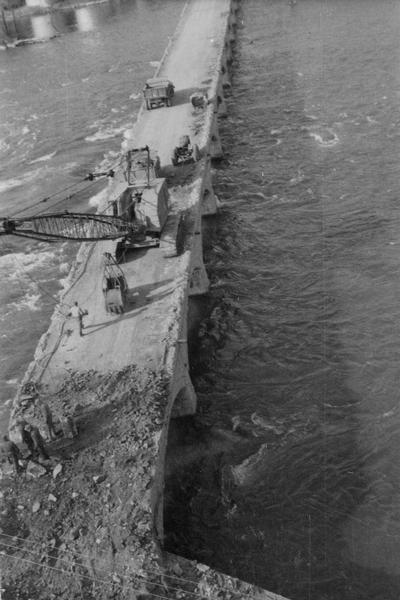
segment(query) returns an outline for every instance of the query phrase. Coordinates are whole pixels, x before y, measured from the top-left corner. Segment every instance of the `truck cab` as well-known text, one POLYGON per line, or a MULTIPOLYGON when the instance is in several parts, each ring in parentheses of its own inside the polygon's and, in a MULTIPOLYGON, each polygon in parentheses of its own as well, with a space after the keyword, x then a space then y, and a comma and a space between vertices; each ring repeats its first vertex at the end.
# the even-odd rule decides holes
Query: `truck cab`
POLYGON ((143 89, 143 93, 147 110, 150 110, 156 107, 163 106, 171 106, 174 93, 174 86, 171 81, 165 78, 151 78, 147 80, 143 89))

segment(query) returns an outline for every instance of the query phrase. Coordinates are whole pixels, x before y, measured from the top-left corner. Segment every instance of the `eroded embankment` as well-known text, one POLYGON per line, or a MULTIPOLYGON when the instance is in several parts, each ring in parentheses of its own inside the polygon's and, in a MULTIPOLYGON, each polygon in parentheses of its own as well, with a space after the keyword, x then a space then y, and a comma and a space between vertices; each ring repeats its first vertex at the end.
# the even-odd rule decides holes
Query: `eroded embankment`
POLYGON ((37 478, 22 476, 2 481, 1 548, 8 556, 2 556, 2 576, 7 598, 62 599, 87 598, 131 598, 146 585, 147 575, 158 571, 156 559, 157 551, 152 528, 153 521, 151 495, 158 444, 157 436, 167 396, 162 378, 151 373, 140 373, 132 366, 117 373, 102 375, 92 372, 72 374, 51 400, 62 408, 66 403, 75 408, 79 433, 78 438, 53 442, 49 447, 51 461, 44 463, 47 473, 37 478))

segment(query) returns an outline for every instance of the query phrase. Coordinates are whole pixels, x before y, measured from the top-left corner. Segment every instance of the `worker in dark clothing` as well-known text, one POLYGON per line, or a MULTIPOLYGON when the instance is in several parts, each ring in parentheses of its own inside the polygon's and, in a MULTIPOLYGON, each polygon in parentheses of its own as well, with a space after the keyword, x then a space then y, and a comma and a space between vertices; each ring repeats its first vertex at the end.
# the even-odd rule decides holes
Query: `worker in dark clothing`
POLYGON ((36 405, 38 408, 40 416, 47 431, 47 435, 50 440, 55 440, 57 436, 57 433, 55 429, 52 413, 47 403, 39 400, 36 405))
POLYGON ((23 458, 23 457, 17 445, 9 439, 7 435, 3 436, 4 446, 4 451, 9 462, 13 464, 14 470, 17 475, 21 472, 21 467, 18 461, 23 458))
POLYGON ((33 425, 26 425, 29 432, 34 445, 35 452, 44 460, 49 460, 50 458, 46 450, 43 439, 38 428, 33 425))
POLYGON ((25 420, 22 420, 18 422, 18 430, 20 434, 21 438, 21 440, 28 450, 32 456, 35 452, 35 446, 29 430, 27 429, 28 425, 25 420))

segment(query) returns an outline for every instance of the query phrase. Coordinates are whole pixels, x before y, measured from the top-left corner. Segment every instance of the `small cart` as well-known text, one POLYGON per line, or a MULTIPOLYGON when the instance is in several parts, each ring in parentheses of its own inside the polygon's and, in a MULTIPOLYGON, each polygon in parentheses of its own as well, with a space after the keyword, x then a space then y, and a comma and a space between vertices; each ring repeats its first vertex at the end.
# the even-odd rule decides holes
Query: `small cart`
POLYGON ((103 290, 106 311, 117 314, 121 314, 124 313, 128 290, 127 282, 123 272, 110 253, 104 253, 104 267, 103 290))

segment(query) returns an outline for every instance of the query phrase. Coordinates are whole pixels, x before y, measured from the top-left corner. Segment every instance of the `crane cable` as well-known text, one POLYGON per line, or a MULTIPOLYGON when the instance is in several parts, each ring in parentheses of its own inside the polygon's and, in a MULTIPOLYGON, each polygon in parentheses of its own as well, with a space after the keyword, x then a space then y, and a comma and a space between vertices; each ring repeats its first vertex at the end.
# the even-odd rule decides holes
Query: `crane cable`
MULTIPOLYGON (((75 187, 79 185, 81 185, 81 181, 72 184, 63 189, 53 193, 46 197, 38 201, 27 207, 25 207, 16 212, 11 215, 11 218, 13 218, 21 213, 30 209, 33 208, 38 205, 46 202, 50 199, 75 187)), ((9 218, 9 216, 5 217, 0 217, 1 218, 9 218)))

